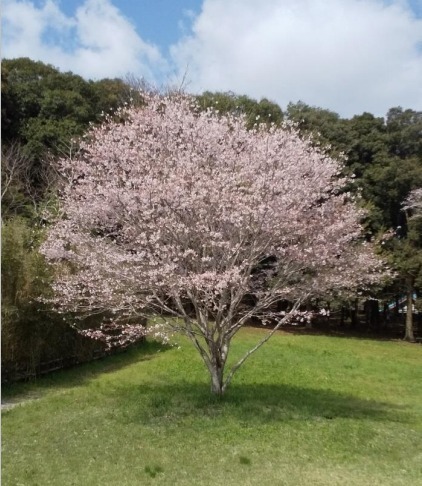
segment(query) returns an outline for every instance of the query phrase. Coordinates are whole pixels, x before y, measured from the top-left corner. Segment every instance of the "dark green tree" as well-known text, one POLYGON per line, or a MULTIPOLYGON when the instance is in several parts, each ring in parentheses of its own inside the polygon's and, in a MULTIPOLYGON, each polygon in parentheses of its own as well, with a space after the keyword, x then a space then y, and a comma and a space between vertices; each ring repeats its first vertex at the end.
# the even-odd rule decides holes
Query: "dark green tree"
POLYGON ((43 191, 43 183, 39 173, 44 173, 51 159, 68 152, 71 143, 85 132, 89 124, 100 122, 104 113, 114 112, 117 108, 130 99, 130 91, 125 83, 121 80, 106 79, 95 82, 85 80, 81 77, 70 72, 63 73, 52 66, 25 58, 4 60, 2 64, 2 144, 9 145, 18 142, 30 166, 27 176, 31 178, 32 185, 43 191))
POLYGON ((86 345, 81 345, 81 338, 63 322, 63 317, 53 312, 46 306, 36 302, 36 298, 45 293, 48 274, 43 259, 38 252, 38 245, 42 238, 43 209, 55 199, 56 183, 54 164, 55 159, 62 154, 68 154, 69 148, 86 130, 90 123, 99 123, 103 118, 103 114, 113 112, 126 102, 130 103, 131 89, 123 80, 107 79, 95 82, 86 80, 72 73, 63 73, 51 66, 25 58, 2 61, 1 91, 2 95, 2 155, 1 159, 2 243, 2 362, 9 369, 18 364, 29 369, 35 369, 40 360, 63 356, 67 353, 77 354, 86 345))
POLYGON ((404 339, 413 342, 415 339, 413 321, 413 314, 412 310, 414 305, 413 299, 415 288, 422 289, 422 187, 411 192, 404 202, 402 209, 405 216, 405 234, 401 233, 397 234, 387 242, 387 247, 391 261, 399 273, 399 276, 406 291, 406 304, 407 308, 406 319, 405 334, 404 339))
MULTIPOLYGON (((362 203, 369 210, 364 222, 368 237, 378 237, 390 229, 394 235, 383 249, 398 272, 397 280, 394 286, 407 295, 413 295, 414 288, 420 288, 419 267, 419 240, 421 232, 421 224, 409 219, 403 208, 403 202, 413 189, 422 187, 422 112, 397 107, 389 110, 385 119, 368 113, 357 115, 349 119, 343 119, 333 112, 299 102, 289 104, 286 113, 288 119, 296 123, 300 130, 307 135, 312 134, 316 143, 328 148, 332 155, 345 154, 345 175, 355 175, 355 183, 348 188, 362 194, 362 203)), ((411 313, 409 313, 406 340, 410 335, 410 326, 411 313)))
POLYGON ((311 106, 301 101, 294 103, 289 103, 287 107, 286 114, 287 119, 295 124, 300 131, 306 136, 311 135, 315 143, 320 145, 332 155, 337 157, 342 154, 346 154, 350 146, 350 139, 347 127, 347 121, 343 119, 336 113, 329 110, 311 106))
POLYGON ((259 102, 244 95, 237 95, 231 92, 209 92, 207 91, 197 97, 200 105, 203 109, 211 108, 217 110, 222 114, 229 113, 244 114, 247 118, 247 126, 251 129, 255 124, 262 123, 280 125, 283 120, 283 113, 281 109, 276 103, 272 102, 265 98, 261 99, 259 102))

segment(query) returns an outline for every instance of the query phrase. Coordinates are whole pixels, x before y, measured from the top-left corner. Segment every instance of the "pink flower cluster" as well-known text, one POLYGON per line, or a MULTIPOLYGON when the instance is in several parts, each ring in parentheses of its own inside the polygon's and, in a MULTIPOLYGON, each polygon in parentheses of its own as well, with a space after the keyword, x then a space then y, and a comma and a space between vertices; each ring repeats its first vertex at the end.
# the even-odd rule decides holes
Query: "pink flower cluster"
POLYGON ((192 97, 181 95, 160 96, 144 93, 145 107, 124 111, 123 122, 110 120, 98 127, 92 127, 76 156, 61 160, 61 173, 65 180, 61 196, 61 217, 51 229, 42 250, 48 261, 56 263, 55 302, 66 310, 85 313, 108 312, 130 316, 163 313, 179 318, 177 326, 191 338, 209 368, 215 360, 213 349, 224 350, 237 330, 252 317, 265 315, 267 309, 281 298, 297 303, 311 295, 324 295, 367 285, 379 280, 383 267, 369 244, 362 244, 360 220, 363 214, 350 194, 343 191, 344 184, 339 163, 301 138, 292 127, 260 126, 248 131, 243 116, 221 116, 211 110, 201 111, 192 97), (271 257, 271 264, 264 264, 266 257, 271 257), (205 346, 198 336, 205 338, 205 346))

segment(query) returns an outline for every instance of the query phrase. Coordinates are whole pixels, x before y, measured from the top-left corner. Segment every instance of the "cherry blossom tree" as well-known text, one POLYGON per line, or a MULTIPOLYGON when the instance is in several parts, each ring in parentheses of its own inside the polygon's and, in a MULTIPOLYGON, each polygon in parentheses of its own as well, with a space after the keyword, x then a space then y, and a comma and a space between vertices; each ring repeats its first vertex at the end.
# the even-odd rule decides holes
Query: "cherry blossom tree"
POLYGON ((210 374, 212 392, 222 394, 243 362, 298 311, 301 304, 311 296, 367 285, 378 279, 381 265, 368 244, 361 244, 360 212, 351 195, 341 190, 347 181, 340 176, 340 164, 298 136, 293 127, 257 125, 249 131, 242 116, 220 115, 214 110, 201 111, 192 97, 176 94, 166 96, 144 93, 145 107, 127 110, 89 131, 78 155, 61 160, 61 173, 65 180, 61 196, 62 217, 52 226, 42 251, 48 260, 59 265, 54 287, 55 300, 64 310, 89 314, 104 312, 127 316, 159 314, 172 317, 168 324, 189 337, 201 356, 210 374), (229 370, 225 368, 232 338, 253 317, 272 320, 275 325, 263 339, 229 370), (289 311, 277 312, 274 305, 282 299, 291 303, 289 311))
POLYGON ((414 217, 420 217, 422 214, 422 188, 416 188, 411 191, 405 201, 403 205, 403 210, 411 210, 413 214, 411 215, 414 217))

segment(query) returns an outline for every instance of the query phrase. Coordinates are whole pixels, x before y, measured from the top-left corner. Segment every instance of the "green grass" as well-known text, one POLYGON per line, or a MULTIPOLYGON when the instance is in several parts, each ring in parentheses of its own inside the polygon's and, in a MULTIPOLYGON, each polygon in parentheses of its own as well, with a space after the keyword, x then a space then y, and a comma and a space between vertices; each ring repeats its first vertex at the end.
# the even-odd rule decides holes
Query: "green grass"
MULTIPOLYGON (((2 484, 6 486, 31 485, 233 485, 381 485, 422 485, 422 347, 398 342, 385 342, 317 336, 298 336, 279 333, 254 355, 236 375, 225 397, 218 399, 210 395, 206 371, 194 349, 182 339, 182 349, 161 347, 151 343, 105 360, 48 376, 32 384, 18 384, 3 390, 3 399, 37 398, 2 413, 2 484)), ((264 331, 257 329, 244 329, 233 344, 233 359, 252 345, 264 331)))

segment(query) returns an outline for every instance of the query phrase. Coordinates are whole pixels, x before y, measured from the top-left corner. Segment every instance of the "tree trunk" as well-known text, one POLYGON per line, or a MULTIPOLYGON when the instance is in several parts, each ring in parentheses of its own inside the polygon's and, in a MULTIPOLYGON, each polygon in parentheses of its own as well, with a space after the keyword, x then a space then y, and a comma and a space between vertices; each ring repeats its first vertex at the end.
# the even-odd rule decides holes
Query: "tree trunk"
POLYGON ((216 366, 211 369, 210 368, 211 382, 211 392, 215 395, 222 396, 224 392, 225 389, 223 381, 223 373, 224 369, 220 367, 220 368, 216 366))
POLYGON ((224 382, 224 371, 228 353, 229 349, 229 345, 228 341, 223 343, 214 343, 209 347, 210 355, 210 359, 208 367, 210 373, 211 379, 211 392, 216 395, 221 396, 225 393, 226 385, 224 382))
POLYGON ((355 330, 358 325, 358 299, 355 299, 353 307, 351 311, 351 328, 355 330))
MULTIPOLYGON (((306 320, 305 326, 307 329, 311 329, 313 328, 312 319, 308 319, 310 320, 306 320)), ((312 312, 312 308, 310 303, 308 302, 306 305, 306 311, 310 313, 312 312)))
POLYGON ((415 342, 415 339, 413 329, 413 286, 414 280, 413 282, 413 277, 408 277, 406 281, 407 303, 407 308, 405 328, 405 333, 404 340, 411 342, 415 342))
POLYGON ((401 297, 397 296, 395 298, 395 316, 396 320, 399 320, 400 314, 399 312, 400 308, 400 298, 401 297))
POLYGON ((387 328, 389 324, 389 309, 388 304, 384 302, 383 307, 383 319, 382 323, 384 328, 387 328))

